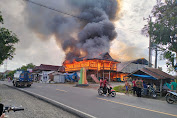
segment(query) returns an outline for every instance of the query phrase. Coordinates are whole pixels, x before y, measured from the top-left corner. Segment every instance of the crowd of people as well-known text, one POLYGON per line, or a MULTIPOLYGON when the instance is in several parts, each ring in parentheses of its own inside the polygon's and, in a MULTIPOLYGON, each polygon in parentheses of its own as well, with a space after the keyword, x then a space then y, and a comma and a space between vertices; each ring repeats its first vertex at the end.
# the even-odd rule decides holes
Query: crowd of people
MULTIPOLYGON (((127 94, 130 89, 132 88, 133 92, 133 95, 135 95, 136 93, 137 97, 141 97, 142 95, 141 96, 142 92, 142 88, 143 90, 144 95, 147 95, 148 89, 148 85, 153 86, 151 87, 155 90, 153 91, 156 91, 156 85, 154 84, 147 84, 147 82, 146 82, 141 79, 134 79, 132 82, 132 87, 126 79, 125 82, 125 90, 126 90, 125 94, 127 94)), ((172 79, 170 84, 168 84, 168 90, 175 92, 177 92, 177 83, 172 79)))
POLYGON ((133 94, 134 96, 136 92, 137 96, 137 97, 141 97, 141 90, 142 88, 147 89, 147 84, 140 79, 135 79, 132 81, 133 87, 133 94))
MULTIPOLYGON (((150 85, 155 92, 156 90, 156 85, 154 84, 149 84, 145 81, 141 80, 143 79, 137 78, 139 79, 134 79, 132 82, 132 87, 129 83, 128 80, 125 80, 125 87, 124 85, 126 92, 125 90, 125 94, 129 93, 129 90, 133 90, 133 95, 135 95, 136 93, 137 97, 141 97, 142 95, 142 88, 143 90, 143 95, 148 95, 149 87, 150 85)), ((103 90, 104 96, 106 96, 108 89, 108 85, 110 85, 108 81, 108 78, 100 78, 100 87, 104 89, 103 90)), ((169 90, 176 92, 177 92, 177 83, 175 82, 173 81, 175 80, 171 80, 171 83, 168 85, 170 85, 169 90)))

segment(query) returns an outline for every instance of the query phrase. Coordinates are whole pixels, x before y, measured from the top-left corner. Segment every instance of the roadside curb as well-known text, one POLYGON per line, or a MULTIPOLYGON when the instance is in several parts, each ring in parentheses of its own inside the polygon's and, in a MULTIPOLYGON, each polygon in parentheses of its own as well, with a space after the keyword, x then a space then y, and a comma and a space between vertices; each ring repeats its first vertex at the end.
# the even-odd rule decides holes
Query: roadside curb
POLYGON ((11 88, 18 90, 34 97, 48 103, 53 105, 59 108, 61 108, 61 109, 70 113, 81 118, 96 118, 96 117, 81 111, 71 107, 59 102, 46 97, 40 95, 35 93, 33 93, 29 91, 18 88, 8 85, 4 84, 5 85, 11 88))

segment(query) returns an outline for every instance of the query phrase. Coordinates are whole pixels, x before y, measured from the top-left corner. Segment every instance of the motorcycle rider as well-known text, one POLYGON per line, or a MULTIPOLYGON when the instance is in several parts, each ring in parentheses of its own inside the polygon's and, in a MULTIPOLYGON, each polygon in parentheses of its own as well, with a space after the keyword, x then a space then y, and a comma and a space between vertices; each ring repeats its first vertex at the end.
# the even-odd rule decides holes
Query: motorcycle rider
POLYGON ((108 88, 107 85, 109 85, 108 80, 108 78, 105 78, 103 82, 103 90, 104 96, 106 96, 108 88))
POLYGON ((100 88, 103 88, 103 78, 100 78, 100 88))

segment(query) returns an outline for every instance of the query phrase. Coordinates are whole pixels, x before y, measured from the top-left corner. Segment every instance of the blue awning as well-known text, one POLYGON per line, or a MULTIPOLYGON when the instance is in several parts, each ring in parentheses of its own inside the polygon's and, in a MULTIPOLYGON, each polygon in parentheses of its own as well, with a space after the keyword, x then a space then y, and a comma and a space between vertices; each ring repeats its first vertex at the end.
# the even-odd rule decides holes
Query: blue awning
POLYGON ((150 79, 157 80, 157 79, 149 75, 143 75, 135 74, 131 74, 134 76, 142 77, 143 78, 150 79))

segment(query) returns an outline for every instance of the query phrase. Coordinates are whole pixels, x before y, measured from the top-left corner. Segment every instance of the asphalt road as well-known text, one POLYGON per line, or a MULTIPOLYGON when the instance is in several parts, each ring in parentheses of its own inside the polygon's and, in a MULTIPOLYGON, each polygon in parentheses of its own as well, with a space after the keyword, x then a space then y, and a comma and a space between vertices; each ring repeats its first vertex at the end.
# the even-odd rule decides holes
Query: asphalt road
MULTIPOLYGON (((61 84, 47 84, 35 83, 29 88, 20 88, 40 95, 54 100, 74 108, 98 118, 151 118, 173 118, 177 117, 177 104, 169 104, 164 101, 157 100, 144 98, 139 98, 137 97, 120 94, 118 94, 115 98, 109 97, 100 96, 98 95, 96 90, 83 88, 74 87, 69 85, 61 84)), ((13 84, 9 83, 7 84, 11 85, 13 84)))
POLYGON ((5 114, 9 117, 7 118, 78 118, 72 114, 71 114, 56 107, 50 104, 40 100, 34 97, 24 93, 12 88, 5 86, 7 85, 1 85, 0 83, 0 102, 4 104, 6 106, 15 106, 17 107, 22 106, 24 109, 24 111, 12 112, 7 113, 5 114))

